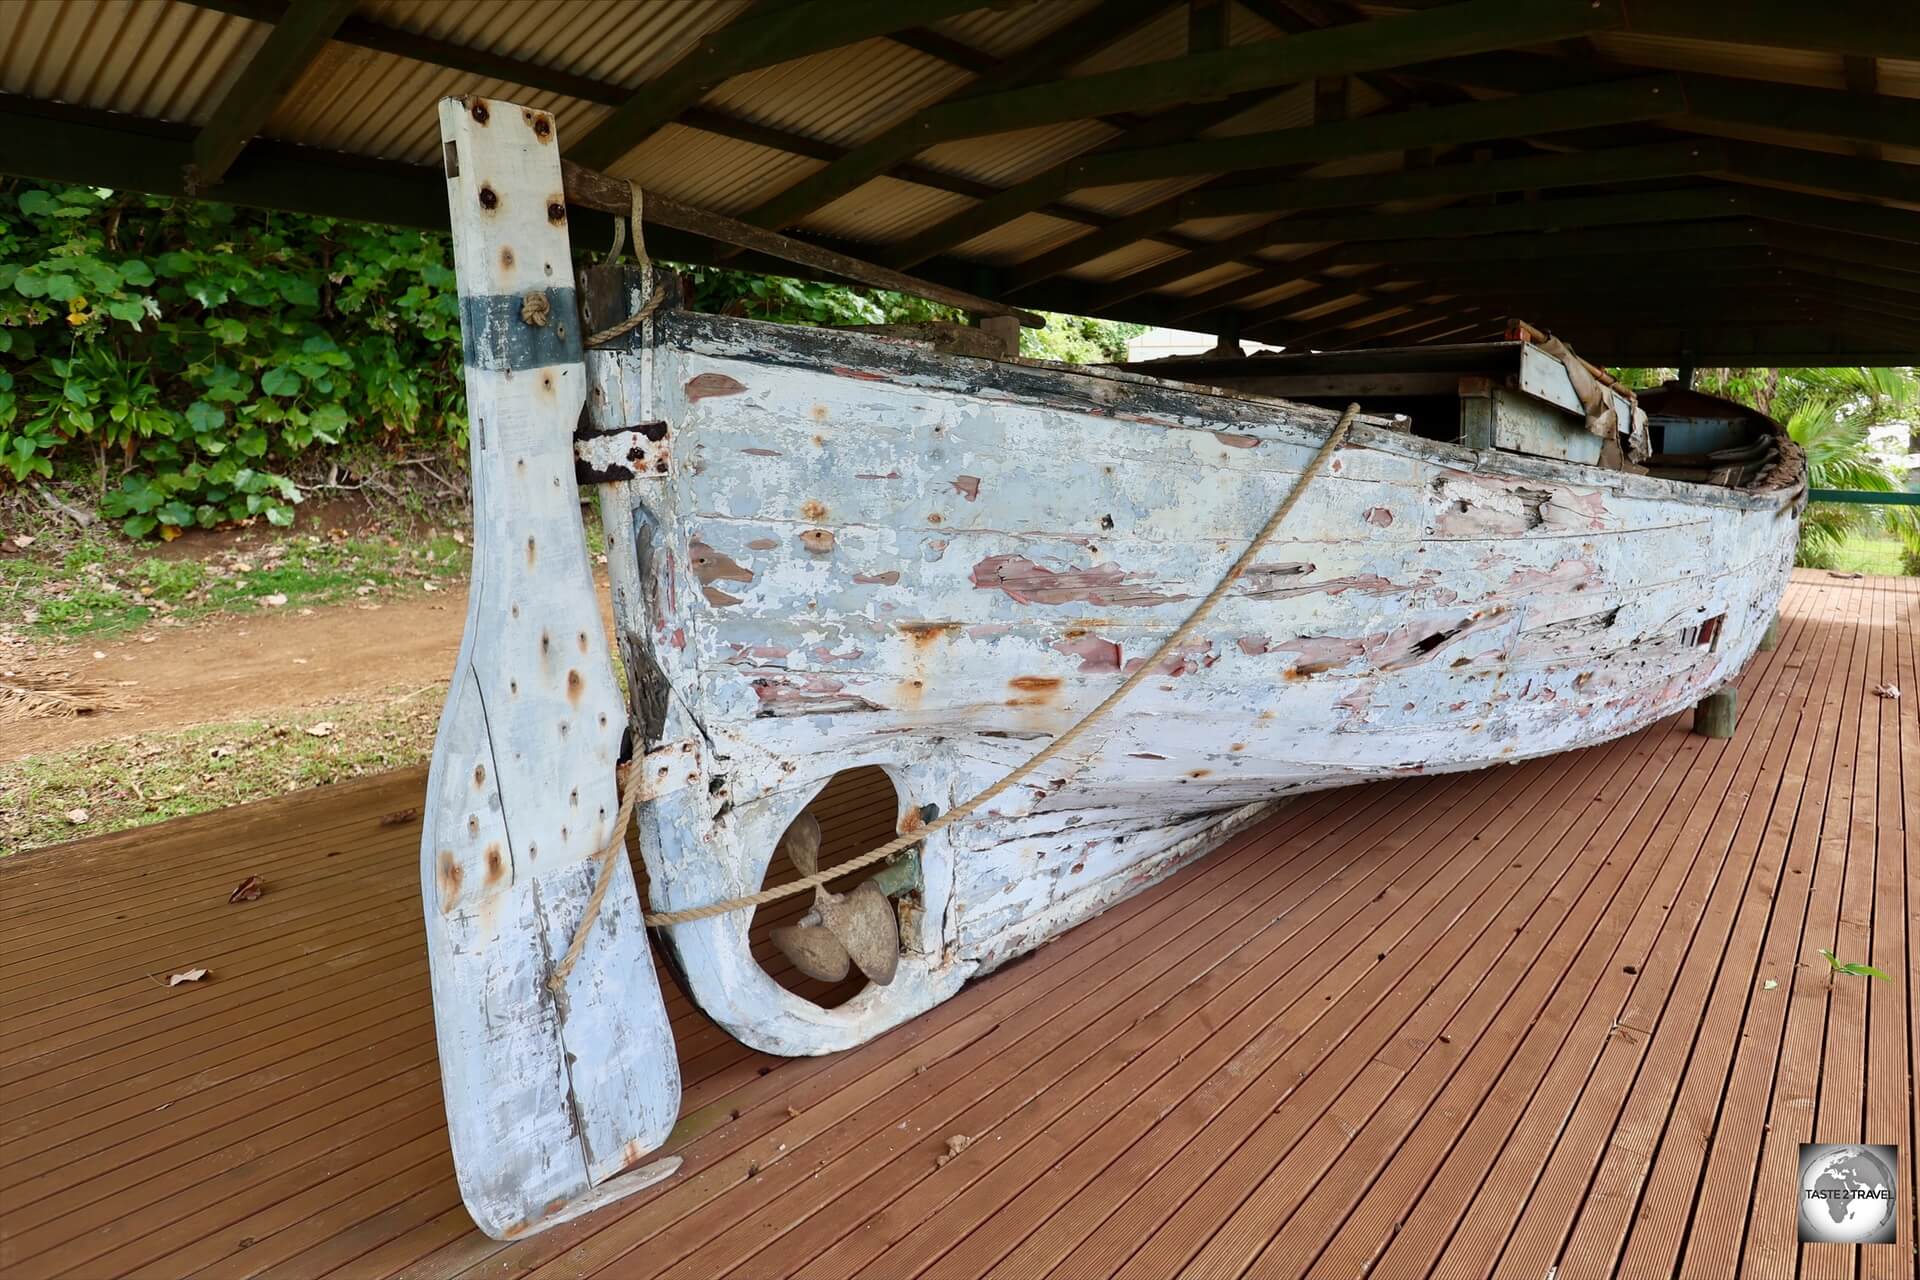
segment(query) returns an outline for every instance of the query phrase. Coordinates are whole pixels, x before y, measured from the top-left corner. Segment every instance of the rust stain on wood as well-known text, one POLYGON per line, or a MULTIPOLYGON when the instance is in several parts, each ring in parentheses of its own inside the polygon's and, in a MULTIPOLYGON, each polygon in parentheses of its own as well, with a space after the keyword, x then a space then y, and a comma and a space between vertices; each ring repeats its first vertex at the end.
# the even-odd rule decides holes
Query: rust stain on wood
POLYGON ((744 383, 724 374, 710 372, 700 374, 688 380, 684 387, 684 392, 689 402, 695 402, 707 398, 740 394, 747 389, 744 383))

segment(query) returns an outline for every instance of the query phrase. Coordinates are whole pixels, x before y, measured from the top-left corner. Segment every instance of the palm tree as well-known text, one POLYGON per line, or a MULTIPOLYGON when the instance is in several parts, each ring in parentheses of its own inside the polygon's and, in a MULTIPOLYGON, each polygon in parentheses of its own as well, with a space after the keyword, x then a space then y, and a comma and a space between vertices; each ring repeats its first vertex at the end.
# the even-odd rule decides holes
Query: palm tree
MULTIPOLYGON (((1906 488, 1906 474, 1874 452, 1870 440, 1871 428, 1888 422, 1920 422, 1920 379, 1911 368, 1836 367, 1832 368, 1715 368, 1698 370, 1695 383, 1701 390, 1746 403, 1784 423, 1792 437, 1807 450, 1812 487, 1895 493, 1906 488)), ((1808 508, 1797 558, 1803 566, 1831 567, 1849 535, 1885 528, 1901 540, 1905 572, 1920 575, 1920 508, 1823 503, 1808 508)), ((1630 385, 1654 385, 1673 371, 1656 369, 1624 370, 1630 385)))
MULTIPOLYGON (((1904 488, 1903 477, 1891 469, 1870 449, 1866 415, 1845 412, 1846 406, 1828 398, 1800 397, 1785 418, 1786 430, 1806 450, 1811 487, 1878 492, 1897 492, 1904 488)), ((1804 516, 1797 562, 1809 567, 1832 567, 1849 534, 1869 531, 1879 524, 1893 529, 1910 548, 1910 538, 1920 538, 1920 524, 1912 507, 1874 508, 1855 504, 1813 503, 1804 516)))

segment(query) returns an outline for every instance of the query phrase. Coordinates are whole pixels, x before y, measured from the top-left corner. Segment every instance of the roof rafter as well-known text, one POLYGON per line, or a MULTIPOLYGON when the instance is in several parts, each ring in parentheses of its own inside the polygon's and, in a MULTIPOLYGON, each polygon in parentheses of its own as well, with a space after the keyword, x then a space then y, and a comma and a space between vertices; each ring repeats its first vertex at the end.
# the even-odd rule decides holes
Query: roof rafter
MULTIPOLYGON (((1138 28, 1143 23, 1169 9, 1169 0, 1105 0, 1100 4, 999 64, 995 69, 950 95, 947 103, 1057 75, 1138 28)), ((753 209, 745 220, 774 229, 795 222, 907 160, 924 147, 922 123, 931 108, 918 111, 753 209)))
POLYGON ((209 122, 195 135, 187 183, 191 190, 206 190, 218 184, 246 145, 253 139, 327 44, 335 30, 351 11, 355 0, 293 0, 257 50, 206 117, 209 122))
POLYGON ((1752 44, 1788 49, 1911 59, 1920 58, 1920 8, 1903 4, 1890 5, 1873 0, 1830 0, 1815 6, 1796 0, 1743 0, 1735 21, 1721 0, 1631 0, 1627 7, 1627 29, 1635 33, 1752 44))
POLYGON ((1075 120, 1116 112, 1158 110, 1196 100, 1310 80, 1316 77, 1392 68, 1411 62, 1503 48, 1610 29, 1621 23, 1617 0, 1461 0, 1445 7, 1398 17, 1317 30, 1279 40, 1239 46, 976 97, 931 109, 924 124, 927 144, 1075 120))
MULTIPOLYGON (((1068 163, 1078 185, 1270 166, 1290 162, 1301 164, 1467 141, 1510 137, 1532 124, 1539 132, 1656 117, 1665 106, 1660 97, 1668 81, 1656 75, 1626 85, 1576 89, 1541 95, 1526 102, 1515 99, 1394 113, 1223 139, 1206 139, 1182 147, 1140 148, 1068 163)), ((1189 219, 1252 211, 1232 207, 1239 191, 1259 189, 1220 184, 1176 197, 1133 216, 1137 225, 1163 231, 1189 219)), ((1095 233, 1017 267, 1009 275, 1008 287, 1015 290, 1112 251, 1111 236, 1095 233)), ((1169 267, 1168 281, 1211 268, 1222 260, 1205 248, 1192 272, 1169 267)))
POLYGON ((803 0, 783 7, 751 10, 744 17, 702 39, 699 47, 636 92, 568 150, 569 159, 598 169, 610 166, 713 87, 737 75, 873 37, 885 35, 980 6, 981 0, 921 0, 906 6, 895 0, 803 0))
MULTIPOLYGON (((1577 11, 1556 0, 1526 7, 1526 21, 1517 20, 1513 0, 1469 0, 1444 12, 1310 31, 1281 40, 1248 45, 952 104, 930 113, 928 144, 958 129, 981 132, 979 112, 1007 99, 1056 91, 1087 96, 1086 86, 1146 105, 1157 100, 1148 86, 1161 79, 1206 98, 1241 86, 1236 78, 1216 86, 1209 76, 1228 76, 1229 66, 1246 67, 1238 74, 1264 89, 1421 57, 1417 50, 1448 44, 1494 49, 1522 30, 1579 24, 1599 28, 1611 21, 1605 6, 1577 11), (1518 26, 1495 36, 1484 24, 1505 20, 1518 26), (1411 27, 1401 25, 1445 16, 1447 25, 1411 27)), ((896 266, 912 266, 1081 187, 1221 171, 1235 166, 1183 168, 1170 173, 1137 172, 1133 161, 1120 158, 1157 152, 1186 154, 1186 147, 1230 146, 1242 139, 1190 141, 1185 133, 1167 137, 1129 136, 1085 156, 1064 163, 893 247, 887 259, 896 266)), ((1237 148, 1247 167, 1268 168, 1291 162, 1284 153, 1262 161, 1259 144, 1286 146, 1307 130, 1280 130, 1252 136, 1261 141, 1237 148)), ((1157 209, 1122 223, 1135 240, 1172 226, 1157 209)), ((1011 287, 1023 287, 1067 268, 1045 268, 1038 274, 1015 273, 1011 287)), ((1082 262, 1124 244, 1117 232, 1081 249, 1107 244, 1082 262)), ((1388 116, 1377 116, 1347 123, 1364 126, 1388 116)), ((1434 112, 1409 112, 1395 120, 1434 112)))

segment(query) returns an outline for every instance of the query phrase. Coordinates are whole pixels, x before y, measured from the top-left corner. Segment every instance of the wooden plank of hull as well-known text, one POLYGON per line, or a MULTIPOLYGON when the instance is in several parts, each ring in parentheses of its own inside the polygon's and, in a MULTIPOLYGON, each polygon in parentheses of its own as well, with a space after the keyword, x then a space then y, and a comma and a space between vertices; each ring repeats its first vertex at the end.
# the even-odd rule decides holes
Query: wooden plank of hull
MULTIPOLYGON (((724 763, 725 803, 687 793, 642 815, 656 906, 686 907, 756 889, 784 825, 840 769, 886 767, 907 808, 946 808, 980 790, 1075 722, 1187 615, 1298 475, 1333 416, 1304 406, 1183 389, 1150 380, 934 356, 867 338, 666 312, 638 371, 674 445, 672 470, 642 516, 657 533, 648 608, 620 613, 623 630, 651 637, 665 683, 724 763)), ((1287 527, 1185 652, 1056 773, 945 833, 922 854, 927 886, 906 911, 902 979, 826 1011, 777 988, 745 954, 743 916, 674 927, 667 934, 698 1002, 738 1036, 769 1052, 826 1052, 864 1040, 1208 848, 1228 823, 1275 796, 1395 774, 1468 769, 1604 741, 1689 705, 1733 677, 1760 641, 1783 588, 1796 534, 1792 494, 1747 494, 1444 445, 1362 424, 1287 527)))
POLYGON ((449 1135, 464 1202, 481 1229, 500 1239, 536 1230, 670 1173, 671 1166, 634 1168, 670 1132, 680 1104, 677 1062, 629 865, 617 858, 598 924, 562 989, 548 990, 556 959, 566 951, 595 883, 594 853, 609 837, 618 803, 613 780, 627 718, 609 661, 577 510, 572 434, 586 396, 564 215, 550 216, 561 186, 551 117, 480 99, 449 99, 440 104, 462 315, 476 511, 472 583, 463 641, 435 745, 421 848, 423 893, 449 1135))

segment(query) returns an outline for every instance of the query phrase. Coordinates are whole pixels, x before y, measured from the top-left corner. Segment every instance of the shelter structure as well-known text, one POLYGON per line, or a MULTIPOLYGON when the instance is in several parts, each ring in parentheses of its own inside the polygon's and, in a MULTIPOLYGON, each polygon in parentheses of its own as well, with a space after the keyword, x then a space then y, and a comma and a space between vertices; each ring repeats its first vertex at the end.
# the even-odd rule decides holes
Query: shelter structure
MULTIPOLYGON (((1606 364, 1909 364, 1920 340, 1920 9, 1886 0, 1721 5, 1703 0, 1039 0, 985 4, 977 0, 685 0, 671 4, 567 0, 475 5, 452 0, 32 0, 0 7, 0 171, 423 226, 447 223, 434 101, 466 91, 553 113, 566 157, 678 202, 1003 302, 1322 349, 1480 338, 1522 315, 1606 364)), ((714 239, 663 201, 650 229, 664 257, 794 272, 795 266, 714 239)))

